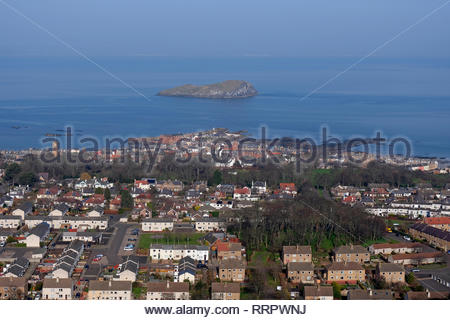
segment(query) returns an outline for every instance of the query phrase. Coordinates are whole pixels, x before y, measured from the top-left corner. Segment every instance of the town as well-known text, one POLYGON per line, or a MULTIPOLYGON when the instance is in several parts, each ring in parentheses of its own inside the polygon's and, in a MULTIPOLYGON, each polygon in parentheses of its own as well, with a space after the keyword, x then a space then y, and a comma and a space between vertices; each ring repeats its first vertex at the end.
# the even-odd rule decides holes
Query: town
MULTIPOLYGON (((449 299, 450 275, 448 261, 450 234, 450 180, 447 163, 434 159, 414 158, 394 163, 385 158, 378 160, 369 155, 358 167, 336 157, 339 150, 333 149, 296 175, 290 166, 294 160, 292 147, 287 143, 272 150, 284 161, 278 165, 241 162, 234 156, 240 151, 232 140, 230 151, 222 145, 221 152, 230 152, 227 162, 180 165, 174 158, 201 154, 197 143, 198 133, 140 140, 138 147, 162 139, 161 149, 150 177, 140 163, 125 165, 116 163, 121 156, 139 155, 140 148, 107 152, 95 152, 96 163, 69 166, 65 163, 41 164, 36 159, 36 150, 2 152, 0 160, 0 299, 69 300, 172 300, 203 299, 226 300, 251 299, 359 300, 364 299, 449 299), (178 149, 180 139, 186 139, 188 148, 178 149)), ((201 135, 211 137, 242 138, 241 134, 216 129, 201 135)), ((244 151, 246 156, 258 157, 261 145, 249 143, 244 151)), ((82 151, 54 149, 49 151, 54 156, 82 151)), ((359 152, 351 152, 346 156, 355 157, 359 152)))

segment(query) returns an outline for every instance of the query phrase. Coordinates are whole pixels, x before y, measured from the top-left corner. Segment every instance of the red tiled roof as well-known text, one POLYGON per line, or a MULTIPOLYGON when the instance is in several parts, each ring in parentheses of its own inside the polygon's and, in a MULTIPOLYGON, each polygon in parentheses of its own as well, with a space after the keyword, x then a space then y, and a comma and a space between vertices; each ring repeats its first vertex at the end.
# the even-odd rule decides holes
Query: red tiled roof
POLYGON ((427 224, 431 225, 444 224, 450 224, 450 217, 431 217, 427 218, 424 218, 424 223, 427 224))

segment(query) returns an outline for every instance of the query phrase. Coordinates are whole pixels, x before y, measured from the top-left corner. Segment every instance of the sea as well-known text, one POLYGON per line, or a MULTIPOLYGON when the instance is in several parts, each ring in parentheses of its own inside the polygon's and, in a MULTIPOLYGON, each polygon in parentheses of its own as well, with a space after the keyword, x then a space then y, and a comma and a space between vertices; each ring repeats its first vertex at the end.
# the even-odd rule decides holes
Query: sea
POLYGON ((218 127, 233 130, 244 130, 258 139, 264 126, 269 138, 291 137, 296 138, 310 137, 319 144, 323 141, 322 132, 326 127, 327 137, 345 140, 355 138, 374 138, 378 132, 388 142, 400 138, 410 142, 414 156, 450 158, 450 59, 370 58, 346 71, 359 57, 337 58, 308 58, 253 56, 223 57, 167 57, 155 56, 91 57, 95 64, 80 57, 24 57, 0 57, 0 149, 21 149, 50 147, 42 141, 48 135, 58 135, 69 126, 76 133, 73 138, 75 147, 84 147, 80 140, 84 137, 96 138, 102 146, 106 138, 144 137, 207 130, 218 127), (252 83, 259 93, 255 98, 223 100, 165 97, 155 95, 161 90, 184 84, 207 84, 230 79, 245 80, 252 83))

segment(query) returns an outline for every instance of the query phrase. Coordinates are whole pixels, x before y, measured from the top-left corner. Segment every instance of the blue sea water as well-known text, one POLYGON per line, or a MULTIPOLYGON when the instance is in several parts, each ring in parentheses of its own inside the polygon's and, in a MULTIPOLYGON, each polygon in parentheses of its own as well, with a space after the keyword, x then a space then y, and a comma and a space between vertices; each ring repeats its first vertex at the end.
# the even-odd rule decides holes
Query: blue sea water
POLYGON ((354 137, 371 138, 379 130, 385 138, 403 137, 411 141, 414 155, 425 156, 450 157, 450 60, 438 60, 371 59, 341 76, 305 100, 301 98, 350 65, 356 59, 312 59, 257 57, 213 58, 138 57, 96 58, 96 62, 150 99, 146 100, 90 63, 80 58, 34 58, 26 57, 14 58, 0 57, 0 149, 20 149, 32 147, 49 147, 41 142, 46 133, 56 133, 70 125, 79 133, 75 140, 82 136, 91 136, 103 141, 107 137, 123 137, 150 136, 210 129, 214 127, 225 127, 234 130, 245 130, 257 137, 261 126, 266 126, 270 137, 311 137, 320 142, 321 128, 325 126, 330 136, 346 139, 354 137), (154 95, 160 90, 187 83, 202 84, 222 81, 228 79, 249 80, 261 94, 253 98, 234 100, 215 100, 162 97, 154 95))

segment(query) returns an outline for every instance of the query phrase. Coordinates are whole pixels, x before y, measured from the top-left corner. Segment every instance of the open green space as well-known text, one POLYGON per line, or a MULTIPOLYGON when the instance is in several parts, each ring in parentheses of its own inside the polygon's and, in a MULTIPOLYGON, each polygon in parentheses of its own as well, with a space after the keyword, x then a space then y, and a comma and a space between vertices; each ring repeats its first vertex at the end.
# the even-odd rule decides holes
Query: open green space
POLYGON ((184 245, 188 244, 193 245, 201 245, 201 238, 205 235, 201 233, 175 233, 165 232, 163 233, 145 233, 140 235, 138 246, 139 249, 147 249, 153 244, 177 244, 184 245))

